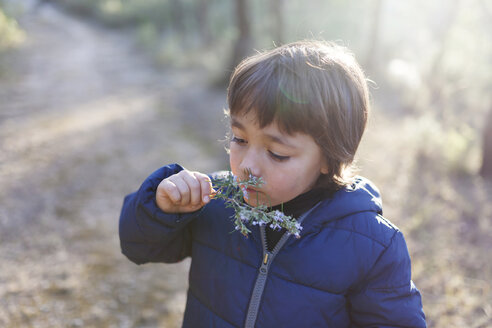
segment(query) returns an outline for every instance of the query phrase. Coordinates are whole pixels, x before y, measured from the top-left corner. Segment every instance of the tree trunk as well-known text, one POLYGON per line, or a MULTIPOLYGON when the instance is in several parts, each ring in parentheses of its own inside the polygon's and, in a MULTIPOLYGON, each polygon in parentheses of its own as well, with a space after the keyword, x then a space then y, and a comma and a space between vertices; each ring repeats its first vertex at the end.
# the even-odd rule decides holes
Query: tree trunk
POLYGON ((247 5, 247 0, 236 0, 236 20, 239 33, 239 37, 236 41, 233 52, 232 65, 231 69, 236 66, 241 60, 251 53, 252 49, 251 29, 250 24, 247 5))
POLYGON ((482 155, 483 153, 482 166, 480 172, 481 177, 492 179, 492 107, 491 107, 488 114, 487 121, 486 121, 483 133, 483 141, 482 150, 483 148, 482 155))

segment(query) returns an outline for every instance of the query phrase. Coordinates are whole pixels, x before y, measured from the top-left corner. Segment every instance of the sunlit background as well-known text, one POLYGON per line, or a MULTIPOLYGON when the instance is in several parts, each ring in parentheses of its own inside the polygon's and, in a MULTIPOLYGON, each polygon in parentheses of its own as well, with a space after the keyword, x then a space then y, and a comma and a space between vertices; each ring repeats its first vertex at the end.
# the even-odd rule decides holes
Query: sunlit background
POLYGON ((181 0, 0 0, 0 327, 180 327, 184 308, 189 260, 176 264, 133 265, 120 253, 117 229, 119 212, 124 195, 137 189, 146 176, 162 165, 177 161, 189 169, 211 172, 227 168, 227 156, 223 149, 226 126, 223 117, 227 80, 234 65, 243 57, 276 44, 307 38, 333 40, 352 49, 370 80, 373 104, 372 117, 358 156, 359 172, 374 181, 382 193, 386 216, 404 231, 412 257, 414 282, 422 293, 429 327, 492 327, 492 195, 492 0, 391 1, 387 0, 181 0))

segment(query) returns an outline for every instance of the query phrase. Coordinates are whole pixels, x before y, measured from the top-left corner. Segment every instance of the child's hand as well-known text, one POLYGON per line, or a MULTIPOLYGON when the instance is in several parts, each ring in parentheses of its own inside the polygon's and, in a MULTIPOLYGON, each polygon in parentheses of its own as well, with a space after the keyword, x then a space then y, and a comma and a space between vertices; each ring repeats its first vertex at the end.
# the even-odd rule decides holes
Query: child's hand
POLYGON ((209 202, 214 192, 210 178, 206 175, 198 172, 191 172, 187 170, 183 170, 178 173, 171 176, 161 181, 156 192, 156 203, 161 210, 167 213, 187 213, 195 211, 199 209, 209 202))

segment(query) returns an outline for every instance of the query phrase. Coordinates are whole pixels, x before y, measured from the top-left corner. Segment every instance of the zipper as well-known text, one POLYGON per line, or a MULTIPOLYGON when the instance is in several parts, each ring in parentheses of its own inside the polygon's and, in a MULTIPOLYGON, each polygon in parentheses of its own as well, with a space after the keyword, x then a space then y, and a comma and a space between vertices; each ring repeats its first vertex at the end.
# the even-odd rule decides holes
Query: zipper
MULTIPOLYGON (((286 231, 270 253, 267 248, 267 241, 266 237, 265 226, 260 226, 260 230, 263 252, 262 260, 252 294, 249 304, 247 315, 246 314, 245 328, 253 328, 258 314, 262 296, 268 275, 269 268, 276 255, 277 255, 290 236, 286 231)), ((321 202, 320 202, 302 215, 297 221, 301 223, 314 209, 318 207, 321 202)))

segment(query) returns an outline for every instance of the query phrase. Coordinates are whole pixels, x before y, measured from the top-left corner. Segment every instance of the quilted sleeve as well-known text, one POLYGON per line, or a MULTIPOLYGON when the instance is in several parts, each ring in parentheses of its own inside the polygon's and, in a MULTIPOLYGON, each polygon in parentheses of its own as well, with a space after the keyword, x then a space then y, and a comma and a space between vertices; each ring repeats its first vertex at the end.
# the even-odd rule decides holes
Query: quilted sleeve
POLYGON ((126 196, 124 200, 119 222, 119 234, 122 253, 135 263, 140 264, 151 262, 165 262, 169 263, 178 262, 191 254, 191 235, 189 227, 189 223, 200 214, 200 210, 192 213, 180 214, 167 214, 160 210, 155 201, 155 194, 157 187, 162 180, 182 170, 181 166, 177 164, 172 164, 159 169, 149 176, 141 186, 139 190, 126 196))
POLYGON ((421 295, 411 280, 411 267, 410 258, 404 238, 401 232, 397 231, 394 235, 388 247, 382 252, 364 281, 361 288, 348 297, 352 327, 379 327, 383 328, 396 327, 408 327, 417 328, 426 327, 425 317, 422 306, 421 295))

